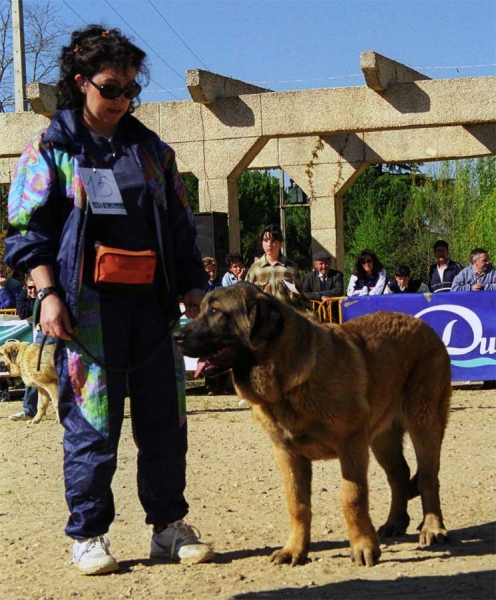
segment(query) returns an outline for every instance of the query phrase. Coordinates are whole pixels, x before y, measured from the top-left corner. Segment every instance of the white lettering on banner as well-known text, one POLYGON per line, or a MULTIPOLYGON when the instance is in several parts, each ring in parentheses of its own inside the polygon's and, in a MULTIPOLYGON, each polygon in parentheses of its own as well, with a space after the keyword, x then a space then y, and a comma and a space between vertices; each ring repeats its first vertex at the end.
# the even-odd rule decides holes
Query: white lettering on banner
POLYGON ((435 306, 425 309, 414 315, 415 317, 419 318, 429 313, 436 311, 444 311, 453 313, 465 320, 470 327, 473 335, 473 341, 468 347, 462 348, 450 347, 451 338, 454 327, 459 320, 455 319, 449 322, 445 327, 442 335, 442 339, 447 348, 449 354, 453 356, 467 354, 480 347, 480 354, 496 354, 496 338, 487 338, 483 337, 483 329, 481 321, 476 313, 464 307, 457 305, 441 305, 435 306))

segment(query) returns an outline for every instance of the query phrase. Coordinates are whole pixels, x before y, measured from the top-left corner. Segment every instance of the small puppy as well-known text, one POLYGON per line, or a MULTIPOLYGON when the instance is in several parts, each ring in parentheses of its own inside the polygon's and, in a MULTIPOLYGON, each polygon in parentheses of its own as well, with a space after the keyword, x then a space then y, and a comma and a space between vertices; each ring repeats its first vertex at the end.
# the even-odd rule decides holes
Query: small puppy
POLYGON ((55 343, 43 346, 39 371, 37 370, 40 348, 41 344, 15 341, 11 340, 0 346, 0 370, 7 370, 14 377, 21 377, 25 385, 37 388, 39 393, 39 397, 37 413, 30 423, 37 424, 42 420, 46 413, 51 399, 56 415, 56 419, 59 423, 58 410, 58 378, 54 364, 55 343))

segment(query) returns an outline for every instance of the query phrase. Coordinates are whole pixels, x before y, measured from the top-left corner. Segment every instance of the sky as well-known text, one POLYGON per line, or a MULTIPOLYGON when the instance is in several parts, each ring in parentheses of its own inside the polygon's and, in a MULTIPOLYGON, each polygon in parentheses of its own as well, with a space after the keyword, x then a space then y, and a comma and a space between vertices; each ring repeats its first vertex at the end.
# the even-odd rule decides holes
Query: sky
POLYGON ((109 28, 118 27, 147 53, 152 80, 141 94, 141 102, 191 100, 185 84, 186 69, 203 69, 279 91, 365 85, 360 66, 360 53, 371 50, 418 70, 433 79, 496 76, 496 0, 50 0, 59 18, 72 29, 80 29, 91 23, 100 23, 109 28))

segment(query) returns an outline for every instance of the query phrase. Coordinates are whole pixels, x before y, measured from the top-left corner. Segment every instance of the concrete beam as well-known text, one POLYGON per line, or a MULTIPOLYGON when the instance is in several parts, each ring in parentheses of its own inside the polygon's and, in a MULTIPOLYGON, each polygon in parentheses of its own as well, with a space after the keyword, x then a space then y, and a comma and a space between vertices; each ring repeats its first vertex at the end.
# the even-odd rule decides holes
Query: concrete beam
POLYGON ((16 156, 19 156, 24 148, 28 143, 39 131, 48 126, 50 121, 47 117, 31 112, 21 112, 17 113, 6 113, 0 114, 0 138, 1 142, 0 157, 4 158, 16 156))
MULTIPOLYGON (((254 120, 253 129, 261 122, 262 134, 271 137, 283 137, 370 131, 451 125, 464 125, 496 121, 496 77, 482 77, 462 79, 428 80, 394 85, 385 92, 379 94, 367 87, 334 88, 274 93, 260 95, 260 110, 252 115, 254 120)), ((230 100, 221 100, 217 112, 218 117, 221 122, 224 113, 230 110, 230 100)), ((238 127, 243 127, 243 123, 238 121, 238 127)), ((246 114, 243 119, 247 123, 246 114)))
MULTIPOLYGON (((324 150, 319 154, 318 163, 334 164, 342 160, 354 164, 366 163, 375 164, 410 162, 420 162, 468 158, 496 155, 496 123, 471 125, 466 127, 459 126, 433 127, 424 129, 400 130, 377 132, 367 132, 359 134, 339 134, 331 136, 323 136, 325 143, 324 150)), ((304 165, 309 161, 316 142, 316 137, 271 139, 250 164, 249 169, 259 169, 284 168, 288 165, 304 165)))
POLYGON ((270 92, 271 90, 257 86, 235 79, 227 77, 207 71, 201 70, 188 70, 186 73, 186 83, 192 99, 195 102, 206 105, 210 104, 221 98, 230 98, 237 97, 241 95, 256 94, 270 92))
POLYGON ((384 92, 394 84, 409 83, 421 80, 430 80, 431 78, 400 63, 379 54, 373 51, 367 51, 360 54, 360 64, 365 80, 367 86, 375 91, 384 92))
POLYGON ((56 86, 40 83, 30 83, 26 85, 27 97, 32 109, 35 113, 50 117, 56 112, 57 101, 56 94, 56 86))

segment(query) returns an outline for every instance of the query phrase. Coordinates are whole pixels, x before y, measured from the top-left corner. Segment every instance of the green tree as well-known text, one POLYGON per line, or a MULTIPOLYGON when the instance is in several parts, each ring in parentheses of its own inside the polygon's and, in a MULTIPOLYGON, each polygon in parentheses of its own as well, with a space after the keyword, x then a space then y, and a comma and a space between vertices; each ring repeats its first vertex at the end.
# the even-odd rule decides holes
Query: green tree
POLYGON ((451 258, 467 265, 471 249, 478 246, 485 247, 492 257, 496 251, 496 156, 475 159, 454 161, 446 161, 431 164, 427 170, 427 176, 412 198, 412 202, 406 214, 406 225, 416 230, 416 247, 427 246, 430 253, 433 240, 440 238, 449 241, 451 258))
MULTIPOLYGON (((413 232, 405 227, 404 214, 411 197, 412 189, 421 178, 417 175, 388 173, 371 165, 346 193, 343 199, 344 213, 345 262, 347 275, 350 275, 354 265, 356 255, 365 248, 373 249, 390 274, 399 262, 409 263, 414 240, 413 232)), ((415 263, 411 263, 415 274, 415 263)))
POLYGON ((180 175, 181 176, 185 185, 187 199, 192 212, 195 213, 199 212, 199 201, 198 180, 194 174, 190 173, 185 173, 180 175))
POLYGON ((238 181, 238 192, 240 221, 241 253, 246 263, 251 263, 254 253, 261 249, 259 237, 262 229, 269 223, 280 223, 279 210, 279 183, 277 178, 273 176, 267 171, 244 171, 238 181))

